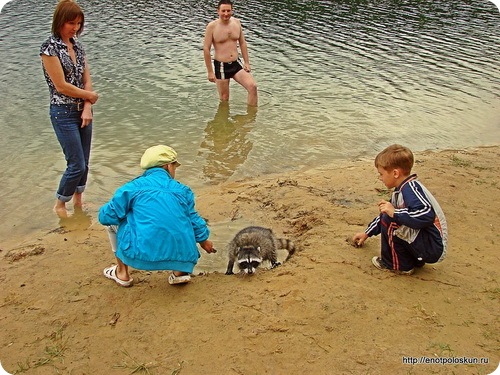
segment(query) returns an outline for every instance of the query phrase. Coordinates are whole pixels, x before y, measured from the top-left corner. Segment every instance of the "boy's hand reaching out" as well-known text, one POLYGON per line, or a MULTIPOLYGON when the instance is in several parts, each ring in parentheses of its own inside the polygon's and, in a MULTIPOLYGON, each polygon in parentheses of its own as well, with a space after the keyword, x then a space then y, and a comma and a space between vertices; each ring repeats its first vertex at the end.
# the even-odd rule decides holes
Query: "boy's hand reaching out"
POLYGON ((362 247, 368 236, 366 233, 362 232, 361 233, 357 233, 352 237, 351 242, 350 240, 352 246, 357 247, 362 247))

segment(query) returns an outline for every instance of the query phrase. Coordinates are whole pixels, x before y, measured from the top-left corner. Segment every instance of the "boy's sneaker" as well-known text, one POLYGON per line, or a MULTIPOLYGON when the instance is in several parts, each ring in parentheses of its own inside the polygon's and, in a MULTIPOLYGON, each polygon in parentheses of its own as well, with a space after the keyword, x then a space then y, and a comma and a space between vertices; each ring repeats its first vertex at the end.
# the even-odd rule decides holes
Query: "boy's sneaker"
POLYGON ((372 262, 375 267, 380 270, 393 272, 393 273, 401 275, 411 275, 414 273, 414 269, 413 269, 406 271, 395 270, 387 268, 382 262, 381 258, 376 256, 372 258, 372 262))
POLYGON ((419 268, 423 267, 426 263, 425 261, 420 258, 418 258, 416 263, 415 266, 415 267, 419 268))

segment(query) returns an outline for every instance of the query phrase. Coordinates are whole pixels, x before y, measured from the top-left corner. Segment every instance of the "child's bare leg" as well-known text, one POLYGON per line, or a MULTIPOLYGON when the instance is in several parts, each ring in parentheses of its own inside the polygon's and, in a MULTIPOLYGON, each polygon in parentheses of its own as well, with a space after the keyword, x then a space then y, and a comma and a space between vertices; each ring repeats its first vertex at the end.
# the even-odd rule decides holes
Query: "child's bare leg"
POLYGON ((179 271, 173 271, 173 274, 177 277, 181 276, 188 275, 188 273, 179 271))
POLYGON ((116 275, 120 280, 124 281, 128 281, 130 280, 130 276, 128 270, 128 266, 123 263, 117 256, 116 258, 117 262, 116 275))
MULTIPOLYGON (((115 255, 117 263, 116 271, 116 275, 120 280, 124 281, 128 281, 131 279, 128 270, 128 266, 125 264, 115 255)), ((117 247, 117 238, 116 234, 118 229, 117 226, 112 225, 110 226, 106 226, 106 228, 110 242, 111 247, 114 254, 116 253, 117 247)))
POLYGON ((56 214, 61 218, 66 218, 68 217, 68 213, 67 211, 65 202, 58 199, 57 198, 56 203, 53 209, 56 214))

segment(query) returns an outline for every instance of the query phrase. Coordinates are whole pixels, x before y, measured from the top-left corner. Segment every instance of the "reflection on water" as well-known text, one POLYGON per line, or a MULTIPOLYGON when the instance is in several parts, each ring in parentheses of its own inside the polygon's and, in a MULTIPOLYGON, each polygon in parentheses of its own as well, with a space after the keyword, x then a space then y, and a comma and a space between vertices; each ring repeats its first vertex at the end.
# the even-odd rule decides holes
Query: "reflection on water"
MULTIPOLYGON (((168 144, 175 148, 183 164, 177 177, 196 191, 206 185, 264 174, 318 166, 340 158, 372 157, 389 143, 403 143, 416 151, 500 143, 500 16, 497 6, 486 0, 404 0, 378 1, 358 0, 270 1, 250 0, 237 2, 235 16, 241 19, 246 33, 253 73, 261 94, 258 116, 252 116, 246 110, 246 91, 237 84, 231 90, 230 108, 222 108, 214 115, 219 99, 214 85, 207 80, 202 48, 205 25, 217 17, 215 2, 188 0, 183 2, 142 0, 128 1, 78 0, 85 12, 85 30, 80 39, 86 49, 95 88, 101 95, 95 109, 94 133, 88 187, 85 193, 86 204, 94 214, 121 184, 140 174, 139 161, 143 151, 156 143, 168 144)), ((5 5, 0 15, 0 178, 0 238, 57 226, 58 220, 52 212, 54 192, 66 164, 48 117, 49 97, 38 54, 40 44, 48 37, 55 0, 13 0, 5 5)))
POLYGON ((257 112, 257 107, 247 106, 247 114, 242 114, 230 115, 230 102, 220 102, 218 109, 213 119, 208 122, 204 132, 206 137, 201 144, 199 154, 205 158, 203 169, 204 176, 214 183, 222 182, 228 179, 240 165, 244 163, 253 146, 251 141, 247 136, 251 130, 256 118, 257 112))
POLYGON ((62 228, 67 231, 81 231, 87 229, 91 226, 93 222, 92 218, 94 214, 86 211, 80 208, 75 207, 73 214, 65 218, 59 218, 59 224, 60 228, 62 228))

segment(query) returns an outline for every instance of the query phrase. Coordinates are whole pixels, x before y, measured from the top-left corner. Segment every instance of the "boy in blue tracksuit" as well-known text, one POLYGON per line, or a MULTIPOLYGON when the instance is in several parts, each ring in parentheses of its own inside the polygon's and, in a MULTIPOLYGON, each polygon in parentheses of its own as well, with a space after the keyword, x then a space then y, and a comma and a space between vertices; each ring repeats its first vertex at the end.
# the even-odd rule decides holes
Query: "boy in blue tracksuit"
POLYGON ((206 223, 195 210, 194 195, 190 188, 174 180, 176 168, 181 164, 177 161, 177 152, 168 146, 158 145, 147 149, 141 159, 141 168, 146 170, 143 174, 119 188, 111 200, 99 209, 99 223, 107 226, 112 248, 115 253, 117 264, 103 270, 104 276, 125 287, 131 286, 133 281, 128 272, 128 266, 144 270, 172 270, 168 280, 171 285, 189 282, 190 276, 199 258, 197 243, 208 253, 216 252, 209 238, 209 230, 206 223))
POLYGON ((379 172, 380 178, 387 188, 394 189, 390 202, 383 200, 378 203, 380 214, 368 226, 364 232, 355 234, 353 238, 354 246, 361 247, 367 238, 376 235, 381 234, 381 256, 372 258, 373 265, 379 269, 391 271, 398 274, 411 275, 416 267, 420 267, 427 263, 434 263, 442 261, 446 255, 447 245, 447 223, 443 212, 437 201, 411 171, 414 161, 413 153, 407 148, 396 144, 388 147, 378 154, 375 159, 375 166, 379 172))

